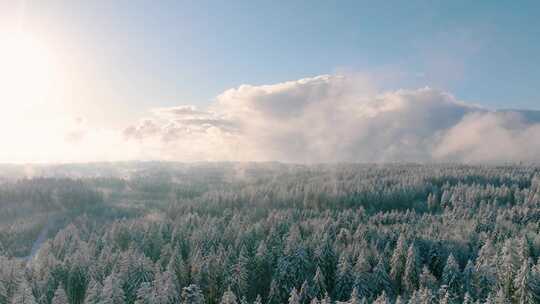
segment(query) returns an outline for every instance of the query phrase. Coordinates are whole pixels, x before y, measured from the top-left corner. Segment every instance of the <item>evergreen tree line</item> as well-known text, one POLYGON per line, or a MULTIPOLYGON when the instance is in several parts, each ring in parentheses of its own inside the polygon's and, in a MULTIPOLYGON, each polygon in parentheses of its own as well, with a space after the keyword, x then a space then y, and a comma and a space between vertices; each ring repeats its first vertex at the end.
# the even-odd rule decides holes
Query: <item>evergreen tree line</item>
MULTIPOLYGON (((194 303, 320 304, 337 303, 540 303, 540 179, 537 168, 516 166, 484 167, 441 165, 395 165, 383 166, 361 165, 286 166, 264 171, 260 168, 246 170, 240 177, 230 178, 226 175, 206 183, 206 178, 175 180, 170 173, 160 173, 160 179, 147 179, 143 192, 164 190, 162 207, 148 210, 138 218, 112 220, 104 224, 89 215, 79 217, 42 246, 37 256, 28 262, 5 253, 0 259, 0 303, 78 304, 89 303, 135 303, 139 304, 194 303), (169 184, 165 187, 149 187, 153 181, 169 184)), ((136 191, 136 185, 125 179, 118 191, 136 191)))

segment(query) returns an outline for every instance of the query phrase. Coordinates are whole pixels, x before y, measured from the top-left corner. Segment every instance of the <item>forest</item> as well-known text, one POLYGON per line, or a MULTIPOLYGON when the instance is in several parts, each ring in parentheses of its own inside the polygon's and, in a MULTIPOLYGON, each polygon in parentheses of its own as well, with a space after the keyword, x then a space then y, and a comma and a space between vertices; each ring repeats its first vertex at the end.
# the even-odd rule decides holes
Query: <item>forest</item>
POLYGON ((206 163, 128 162, 78 165, 34 166, 0 166, 0 304, 203 304, 332 304, 389 303, 393 304, 468 303, 540 303, 540 167, 535 165, 381 164, 336 164, 302 165, 274 163, 206 163))

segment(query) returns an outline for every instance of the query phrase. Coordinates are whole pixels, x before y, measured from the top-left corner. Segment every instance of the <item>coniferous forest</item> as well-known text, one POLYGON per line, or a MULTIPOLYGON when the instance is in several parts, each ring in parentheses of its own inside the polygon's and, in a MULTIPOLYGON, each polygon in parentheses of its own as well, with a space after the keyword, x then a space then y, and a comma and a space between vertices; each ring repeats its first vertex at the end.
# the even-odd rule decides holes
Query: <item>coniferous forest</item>
POLYGON ((157 304, 180 303, 238 304, 423 303, 540 303, 540 167, 525 165, 492 166, 391 164, 385 165, 351 164, 315 165, 288 165, 276 163, 120 163, 112 164, 37 166, 31 169, 21 166, 0 166, 0 304, 157 304))

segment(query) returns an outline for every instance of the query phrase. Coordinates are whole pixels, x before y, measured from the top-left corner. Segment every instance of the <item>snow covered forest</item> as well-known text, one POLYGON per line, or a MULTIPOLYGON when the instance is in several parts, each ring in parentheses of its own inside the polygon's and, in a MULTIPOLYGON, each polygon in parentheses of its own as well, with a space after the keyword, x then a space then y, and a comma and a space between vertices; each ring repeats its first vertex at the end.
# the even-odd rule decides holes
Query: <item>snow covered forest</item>
POLYGON ((205 163, 191 164, 165 163, 121 163, 117 164, 71 165, 28 168, 14 166, 0 168, 0 304, 131 304, 206 303, 238 304, 423 303, 540 303, 540 167, 523 165, 489 166, 395 164, 391 165, 287 165, 275 163, 205 163))

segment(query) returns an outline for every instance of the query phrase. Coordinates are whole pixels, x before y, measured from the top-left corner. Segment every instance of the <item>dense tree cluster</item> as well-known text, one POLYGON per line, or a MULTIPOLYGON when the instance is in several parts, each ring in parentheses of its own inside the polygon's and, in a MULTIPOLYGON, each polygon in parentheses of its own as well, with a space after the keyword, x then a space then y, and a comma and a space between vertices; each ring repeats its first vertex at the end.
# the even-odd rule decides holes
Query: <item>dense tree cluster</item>
MULTIPOLYGON (((88 177, 82 184, 102 198, 102 208, 107 208, 107 197, 137 198, 154 202, 136 216, 101 221, 90 213, 78 217, 41 246, 37 255, 27 262, 7 253, 0 260, 0 303, 67 303, 72 304, 95 303, 165 304, 170 303, 276 304, 385 303, 540 303, 540 168, 524 166, 390 165, 319 165, 315 166, 222 164, 169 169, 163 168, 140 171, 126 178, 97 179, 88 177)), ((67 205, 92 203, 68 195, 62 200, 67 205)))

